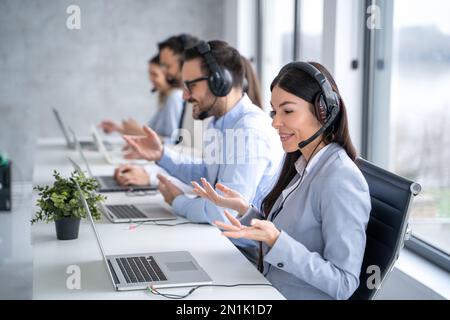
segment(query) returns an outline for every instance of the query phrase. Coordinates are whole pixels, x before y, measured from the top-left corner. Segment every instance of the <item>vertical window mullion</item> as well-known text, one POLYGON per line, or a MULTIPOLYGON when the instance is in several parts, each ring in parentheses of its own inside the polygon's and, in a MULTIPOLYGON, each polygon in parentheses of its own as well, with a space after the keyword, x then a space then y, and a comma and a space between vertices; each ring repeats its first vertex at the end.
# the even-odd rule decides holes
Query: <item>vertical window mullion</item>
POLYGON ((293 44, 293 61, 296 61, 300 59, 300 47, 301 39, 300 41, 301 33, 300 17, 301 15, 301 0, 294 0, 294 23, 293 44))

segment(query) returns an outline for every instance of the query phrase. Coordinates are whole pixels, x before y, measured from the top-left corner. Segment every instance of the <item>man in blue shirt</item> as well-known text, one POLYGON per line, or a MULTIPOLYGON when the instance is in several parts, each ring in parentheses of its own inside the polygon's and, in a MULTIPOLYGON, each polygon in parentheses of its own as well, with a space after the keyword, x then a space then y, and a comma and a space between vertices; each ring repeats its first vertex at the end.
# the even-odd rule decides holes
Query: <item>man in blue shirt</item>
MULTIPOLYGON (((201 42, 184 52, 184 61, 182 72, 184 87, 183 98, 193 105, 193 118, 202 120, 208 117, 214 117, 203 137, 204 147, 203 159, 196 159, 185 156, 163 146, 154 131, 145 127, 146 137, 124 137, 134 151, 134 155, 155 162, 173 176, 188 184, 192 181, 200 182, 202 176, 214 186, 218 182, 236 190, 249 199, 254 199, 258 189, 266 189, 278 169, 283 156, 280 140, 272 126, 270 117, 252 103, 242 89, 243 79, 243 68, 239 52, 224 41, 201 42)), ((225 220, 223 209, 201 198, 190 198, 166 178, 159 175, 161 193, 168 204, 172 205, 175 213, 194 222, 211 223, 215 220, 225 220)))

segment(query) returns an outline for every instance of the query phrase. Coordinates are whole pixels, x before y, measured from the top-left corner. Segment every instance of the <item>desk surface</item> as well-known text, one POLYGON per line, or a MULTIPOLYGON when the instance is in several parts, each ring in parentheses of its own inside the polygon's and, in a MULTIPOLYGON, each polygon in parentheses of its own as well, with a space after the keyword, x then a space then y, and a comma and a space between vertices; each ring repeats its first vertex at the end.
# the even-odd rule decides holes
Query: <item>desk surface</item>
POLYGON ((19 183, 17 182, 13 184, 12 195, 12 211, 8 212, 0 212, 0 299, 30 299, 32 294, 32 276, 33 272, 32 267, 32 248, 30 242, 30 213, 32 209, 31 197, 32 193, 32 185, 28 183, 19 183))
MULTIPOLYGON (((80 226, 79 239, 67 241, 56 240, 54 223, 48 224, 40 223, 32 226, 32 237, 34 266, 33 273, 33 299, 166 299, 140 291, 116 292, 113 288, 96 242, 95 236, 87 221, 83 221, 80 226), (70 266, 80 267, 81 289, 68 289, 67 282, 71 278, 70 266)), ((106 254, 137 253, 184 250, 189 251, 210 276, 215 284, 259 283, 269 283, 226 237, 222 236, 217 228, 209 225, 190 224, 171 227, 154 225, 150 223, 141 225, 113 224, 103 218, 97 226, 106 254)), ((38 142, 33 184, 48 184, 52 182, 53 169, 60 171, 64 175, 68 175, 72 170, 67 160, 67 156, 80 160, 76 152, 63 147, 61 141, 49 140, 38 142)), ((285 299, 278 291, 271 287, 256 287, 248 286, 231 288, 206 287, 196 291, 188 298, 193 299, 285 299)), ((161 195, 138 197, 128 197, 122 193, 109 193, 107 203, 131 203, 158 202, 165 205, 161 195)), ((98 153, 90 151, 86 155, 94 174, 113 173, 113 167, 106 164, 98 153)), ((161 289, 162 292, 185 294, 188 288, 161 289)), ((185 221, 181 218, 170 223, 185 221)))

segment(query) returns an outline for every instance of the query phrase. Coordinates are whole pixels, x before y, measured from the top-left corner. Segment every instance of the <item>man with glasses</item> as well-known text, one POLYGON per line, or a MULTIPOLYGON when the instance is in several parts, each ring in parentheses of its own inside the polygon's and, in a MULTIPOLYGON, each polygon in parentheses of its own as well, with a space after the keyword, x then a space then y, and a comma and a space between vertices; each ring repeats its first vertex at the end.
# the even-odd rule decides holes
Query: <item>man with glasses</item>
MULTIPOLYGON (((283 154, 280 142, 275 131, 272 127, 270 117, 258 107, 254 105, 242 89, 244 72, 239 52, 224 41, 210 41, 186 50, 184 54, 184 63, 182 69, 182 77, 184 85, 183 99, 194 105, 192 114, 195 119, 203 119, 213 117, 203 138, 204 154, 202 159, 191 159, 163 146, 157 138, 156 132, 145 127, 146 137, 124 137, 134 153, 132 156, 154 161, 171 175, 190 185, 192 180, 200 184, 203 177, 214 186, 219 183, 237 191, 250 201, 262 190, 267 190, 280 164, 283 154)), ((172 206, 175 213, 194 222, 211 223, 215 220, 225 221, 223 209, 201 198, 190 198, 166 178, 159 175, 159 189, 166 202, 172 206)))
MULTIPOLYGON (((184 50, 195 45, 198 41, 197 37, 187 34, 178 34, 170 37, 158 43, 159 57, 159 63, 168 83, 173 87, 182 89, 183 85, 181 79, 181 70, 183 63, 183 54, 184 50)), ((150 183, 150 175, 144 167, 135 165, 120 165, 115 171, 115 178, 120 185, 146 185, 150 183)), ((171 117, 177 117, 176 121, 178 124, 177 129, 185 129, 191 137, 195 135, 194 124, 191 114, 191 107, 183 101, 181 113, 173 113, 171 117)), ((179 144, 180 142, 189 149, 195 146, 193 143, 189 143, 189 139, 182 139, 180 133, 174 132, 179 135, 175 138, 171 137, 174 144, 179 144)))

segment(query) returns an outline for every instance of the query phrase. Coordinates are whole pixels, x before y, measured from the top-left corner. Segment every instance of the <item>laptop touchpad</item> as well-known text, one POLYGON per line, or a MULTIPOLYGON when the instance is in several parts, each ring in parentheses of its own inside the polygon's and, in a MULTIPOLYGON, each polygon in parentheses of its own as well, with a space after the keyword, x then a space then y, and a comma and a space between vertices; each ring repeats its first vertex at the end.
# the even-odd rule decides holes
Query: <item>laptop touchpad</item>
POLYGON ((173 272, 197 270, 196 266, 191 262, 193 261, 186 261, 184 262, 169 262, 165 263, 168 269, 173 272))

